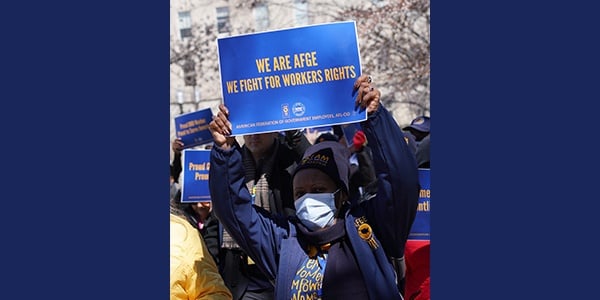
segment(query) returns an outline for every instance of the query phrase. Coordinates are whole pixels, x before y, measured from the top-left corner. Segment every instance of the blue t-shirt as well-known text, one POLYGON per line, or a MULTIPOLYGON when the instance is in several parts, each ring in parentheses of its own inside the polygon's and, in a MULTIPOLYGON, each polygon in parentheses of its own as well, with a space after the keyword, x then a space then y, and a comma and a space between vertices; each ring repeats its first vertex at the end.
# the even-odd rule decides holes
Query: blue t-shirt
POLYGON ((306 296, 302 299, 321 299, 320 295, 325 295, 325 299, 351 299, 355 300, 368 299, 365 280, 362 276, 355 255, 345 231, 343 220, 339 220, 336 224, 322 231, 310 232, 300 223, 297 227, 304 245, 316 245, 320 249, 327 244, 327 249, 322 249, 315 258, 306 257, 296 273, 296 277, 292 282, 292 290, 291 299, 300 299, 299 296, 306 296), (310 298, 309 295, 315 295, 319 297, 310 298))
POLYGON ((327 253, 321 253, 314 258, 306 257, 300 268, 297 270, 296 275, 292 283, 290 299, 294 300, 305 299, 322 299, 322 282, 327 260, 327 253))

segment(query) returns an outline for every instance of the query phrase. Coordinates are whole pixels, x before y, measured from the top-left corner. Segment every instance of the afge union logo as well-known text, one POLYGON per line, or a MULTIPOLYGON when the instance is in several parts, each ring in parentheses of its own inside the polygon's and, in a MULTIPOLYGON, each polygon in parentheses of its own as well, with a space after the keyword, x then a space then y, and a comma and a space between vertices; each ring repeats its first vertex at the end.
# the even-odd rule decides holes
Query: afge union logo
POLYGON ((290 117, 290 113, 289 104, 286 103, 281 105, 282 113, 283 118, 288 118, 290 117))
POLYGON ((305 111, 305 107, 303 103, 299 102, 295 102, 292 108, 293 115, 298 116, 298 117, 304 115, 305 111))

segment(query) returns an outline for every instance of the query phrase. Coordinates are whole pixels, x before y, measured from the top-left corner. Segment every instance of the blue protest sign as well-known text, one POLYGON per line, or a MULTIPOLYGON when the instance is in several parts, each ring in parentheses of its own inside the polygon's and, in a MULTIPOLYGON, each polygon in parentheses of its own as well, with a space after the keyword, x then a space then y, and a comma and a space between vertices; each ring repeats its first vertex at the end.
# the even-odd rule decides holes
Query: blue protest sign
POLYGON ((202 110, 180 115, 174 118, 176 132, 176 136, 182 140, 185 149, 214 141, 208 128, 213 115, 211 109, 207 108, 202 110))
POLYGON ((182 183, 181 192, 182 192, 181 203, 187 203, 211 201, 208 182, 210 165, 210 150, 191 149, 187 149, 182 152, 183 169, 182 172, 182 183))
POLYGON ((348 148, 349 147, 353 145, 353 138, 356 132, 360 130, 362 130, 361 126, 359 122, 355 123, 353 123, 341 125, 348 148))
POLYGON ((222 89, 224 103, 230 111, 229 119, 232 124, 232 135, 238 135, 335 125, 366 120, 366 112, 356 109, 354 103, 353 84, 361 74, 361 69, 355 21, 322 24, 221 38, 217 39, 222 89))
POLYGON ((312 128, 314 131, 317 131, 322 133, 326 132, 333 133, 333 127, 331 126, 324 126, 320 127, 312 128))
POLYGON ((418 170, 421 189, 419 195, 419 199, 416 216, 412 226, 411 231, 408 237, 409 240, 430 240, 430 169, 420 168, 418 170))

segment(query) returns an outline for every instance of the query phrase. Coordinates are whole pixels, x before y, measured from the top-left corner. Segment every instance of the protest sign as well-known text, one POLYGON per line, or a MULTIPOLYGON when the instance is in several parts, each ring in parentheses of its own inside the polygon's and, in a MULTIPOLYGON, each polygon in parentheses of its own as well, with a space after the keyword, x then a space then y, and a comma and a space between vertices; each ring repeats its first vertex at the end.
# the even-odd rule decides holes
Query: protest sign
POLYGON ((210 150, 191 149, 187 149, 182 152, 183 167, 182 174, 182 185, 181 190, 182 194, 181 201, 183 203, 189 203, 210 201, 209 183, 208 183, 210 164, 210 150))
POLYGON ((202 110, 180 115, 174 118, 176 132, 176 136, 182 140, 185 149, 214 141, 208 128, 213 115, 211 109, 207 108, 202 110))
POLYGON ((411 231, 408 237, 409 240, 430 240, 430 169, 420 168, 418 169, 419 175, 419 180, 421 187, 419 194, 419 199, 416 216, 412 226, 411 231))
POLYGON ((357 131, 362 130, 360 123, 356 122, 358 123, 353 123, 341 125, 348 148, 349 147, 353 145, 353 140, 354 136, 357 131))
POLYGON ((220 38, 218 40, 219 65, 224 103, 230 111, 229 119, 232 124, 232 135, 239 135, 334 125, 366 120, 366 112, 355 107, 355 96, 352 85, 361 74, 361 69, 355 21, 322 24, 220 38))

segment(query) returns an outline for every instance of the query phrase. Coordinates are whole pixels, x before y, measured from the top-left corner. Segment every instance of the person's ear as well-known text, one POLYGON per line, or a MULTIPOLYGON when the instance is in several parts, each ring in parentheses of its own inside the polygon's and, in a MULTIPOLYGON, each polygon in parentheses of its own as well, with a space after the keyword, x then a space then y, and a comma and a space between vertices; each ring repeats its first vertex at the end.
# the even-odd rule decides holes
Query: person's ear
POLYGON ((335 196, 335 200, 336 208, 340 208, 344 202, 348 200, 348 196, 349 197, 347 193, 344 189, 340 189, 340 190, 335 196))

